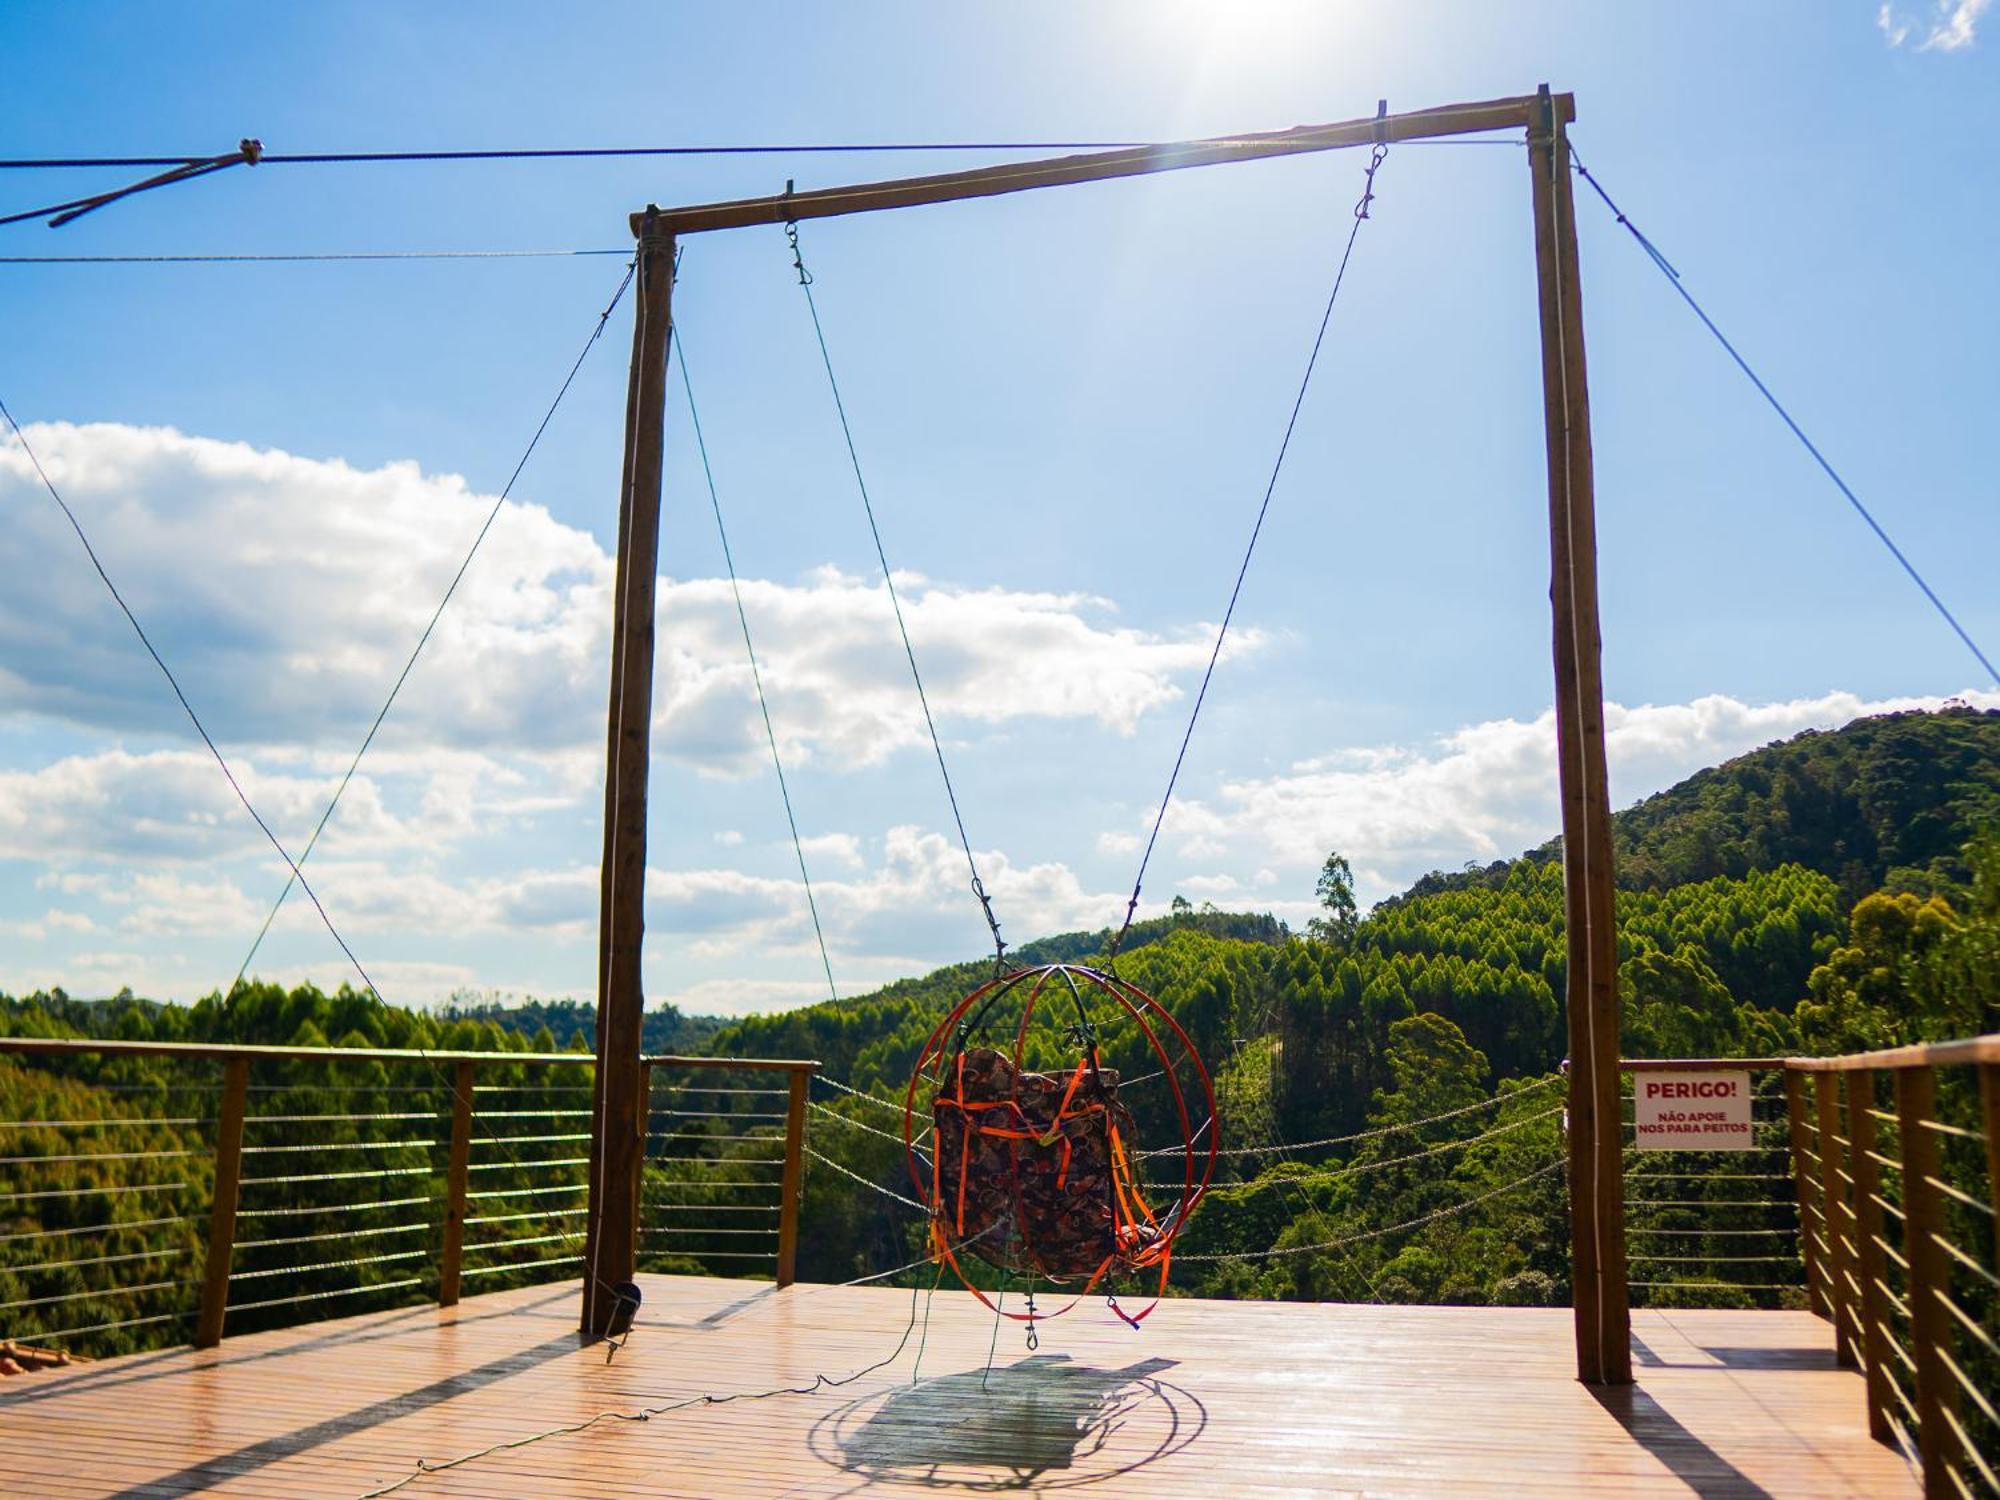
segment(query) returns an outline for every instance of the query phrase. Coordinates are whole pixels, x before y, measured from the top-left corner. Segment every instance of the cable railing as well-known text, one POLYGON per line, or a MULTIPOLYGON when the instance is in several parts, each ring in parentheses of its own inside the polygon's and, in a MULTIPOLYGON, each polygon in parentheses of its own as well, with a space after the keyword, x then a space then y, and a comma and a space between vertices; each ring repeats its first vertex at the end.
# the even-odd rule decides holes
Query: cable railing
POLYGON ((203 1265, 200 1219, 210 1194, 218 1080, 212 1063, 185 1071, 165 1087, 144 1087, 115 1061, 99 1058, 79 1077, 28 1078, 12 1068, 0 1074, 0 1331, 21 1345, 44 1348, 119 1348, 187 1335, 193 1314, 189 1292, 203 1265))
POLYGON ((2000 1035, 1831 1058, 1790 1060, 1787 1068, 1799 1203, 1815 1231, 1805 1242, 1813 1309, 1831 1322, 1838 1362, 1863 1373, 1869 1430, 1905 1454, 1929 1495, 2000 1495, 2000 1266, 1996 1261, 1996 1230, 2000 1228, 2000 1035))
POLYGON ((1793 1193, 1787 1115, 1781 1063, 1770 1058, 1685 1061, 1626 1060, 1620 1064, 1629 1081, 1623 1100, 1624 1161, 1628 1285, 1633 1306, 1771 1308, 1802 1305, 1807 1273, 1800 1249, 1800 1210, 1793 1193), (1747 1072, 1753 1077, 1748 1148, 1726 1152, 1641 1149, 1636 1139, 1635 1096, 1644 1075, 1668 1071, 1690 1073, 1747 1072))
POLYGON ((1727 1152, 1629 1152, 1627 1168, 1627 1258, 1635 1304, 1806 1307, 1829 1323, 1836 1364, 1861 1373, 1866 1417, 1872 1436, 1902 1453, 1929 1496, 2000 1495, 2000 1063, 2000 1035, 1829 1058, 1626 1061, 1625 1071, 1750 1072, 1755 1078, 1751 1150, 1727 1152))
MULTIPOLYGON (((180 1342, 212 1347, 226 1335, 427 1301, 450 1307, 463 1293, 567 1279, 582 1274, 593 1132, 594 1060, 589 1054, 294 1047, 0 1037, 0 1335, 26 1346, 97 1356, 180 1342)), ((646 1268, 793 1279, 809 1062, 661 1057, 643 1063, 653 1089, 645 1179, 651 1209, 640 1250, 646 1268)))
POLYGON ((809 1085, 817 1064, 785 1064, 781 1078, 746 1080, 731 1076, 718 1083, 714 1069, 695 1070, 658 1061, 645 1067, 642 1086, 647 1105, 647 1147, 640 1230, 641 1266, 661 1270, 689 1270, 732 1276, 770 1275, 782 1288, 795 1280, 799 1213, 802 1202, 809 1085))

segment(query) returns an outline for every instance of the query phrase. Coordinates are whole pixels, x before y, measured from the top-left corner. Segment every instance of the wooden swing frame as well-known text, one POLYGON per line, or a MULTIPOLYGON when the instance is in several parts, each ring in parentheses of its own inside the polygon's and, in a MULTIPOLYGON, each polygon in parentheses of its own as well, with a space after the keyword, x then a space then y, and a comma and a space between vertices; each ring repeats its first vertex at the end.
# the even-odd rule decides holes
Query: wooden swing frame
MULTIPOLYGON (((1625 1250, 1613 865, 1603 717, 1591 443, 1568 128, 1575 98, 1542 87, 1537 94, 1363 119, 1286 131, 1128 149, 896 180, 632 214, 637 294, 619 517, 601 895, 596 1084, 582 1328, 602 1335, 618 1308, 603 1288, 630 1281, 635 1270, 647 1112, 641 1091, 642 955, 655 606, 674 257, 680 238, 712 231, 905 208, 1210 165, 1510 129, 1525 130, 1531 171, 1547 452, 1554 677, 1565 877, 1569 1070, 1567 1121, 1576 1352, 1579 1378, 1593 1384, 1631 1384, 1630 1325, 1625 1250)), ((801 1186, 789 1170, 782 1191, 793 1199, 801 1186)))

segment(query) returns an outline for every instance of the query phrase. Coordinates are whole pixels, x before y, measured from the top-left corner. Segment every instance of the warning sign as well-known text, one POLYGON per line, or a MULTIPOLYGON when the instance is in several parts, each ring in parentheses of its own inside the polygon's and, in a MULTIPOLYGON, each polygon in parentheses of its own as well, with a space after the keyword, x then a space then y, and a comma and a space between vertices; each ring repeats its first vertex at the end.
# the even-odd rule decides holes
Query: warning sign
POLYGON ((1752 1149, 1751 1077, 1748 1072, 1640 1072, 1635 1075, 1636 1146, 1642 1150, 1705 1151, 1743 1151, 1752 1149))

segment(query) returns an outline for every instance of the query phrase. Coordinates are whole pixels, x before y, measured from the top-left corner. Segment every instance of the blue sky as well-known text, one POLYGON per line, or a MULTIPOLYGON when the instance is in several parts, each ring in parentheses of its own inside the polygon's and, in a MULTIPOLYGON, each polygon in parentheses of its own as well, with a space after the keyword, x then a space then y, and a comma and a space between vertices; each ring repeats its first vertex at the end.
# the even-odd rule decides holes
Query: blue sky
MULTIPOLYGON (((254 134, 272 151, 742 142, 1189 138, 1529 91, 1543 80, 1578 94, 1577 146, 1989 649, 1998 640, 1995 206, 1985 185, 2000 108, 2000 18, 1978 0, 1890 5, 493 7, 7 6, 5 155, 207 153, 254 134)), ((1116 919, 1269 464, 1360 185, 1361 157, 1337 154, 805 226, 821 309, 965 805, 1010 937, 1116 919)), ((332 265, 0 267, 1 390, 258 799, 296 847, 623 267, 599 258, 332 265)), ((1372 899, 1431 867, 1510 854, 1553 833, 1543 465, 1527 169, 1517 146, 1405 147, 1390 155, 1147 892, 1305 914, 1324 850, 1348 851, 1372 899)), ((1754 744, 1879 705, 1993 688, 1599 204, 1580 201, 1615 791, 1623 803, 1754 744)), ((430 1002, 458 989, 587 996, 591 990, 607 585, 630 305, 592 354, 313 865, 325 902, 392 999, 430 1002)), ((980 951, 984 929, 965 888, 782 234, 751 229, 691 243, 675 300, 843 989, 980 951)), ((228 982, 282 880, 11 446, 0 452, 7 600, 0 609, 0 988, 195 995, 228 982)), ((670 412, 648 980, 652 995, 719 1011, 798 1002, 821 988, 682 405, 670 412)), ((945 159, 807 156, 500 165, 240 168, 50 229, 0 229, 0 255, 621 247, 632 209, 938 169, 945 159)), ((337 982, 340 956, 303 906, 280 919, 259 971, 337 982)), ((115 184, 120 173, 0 172, 8 208, 115 184)))

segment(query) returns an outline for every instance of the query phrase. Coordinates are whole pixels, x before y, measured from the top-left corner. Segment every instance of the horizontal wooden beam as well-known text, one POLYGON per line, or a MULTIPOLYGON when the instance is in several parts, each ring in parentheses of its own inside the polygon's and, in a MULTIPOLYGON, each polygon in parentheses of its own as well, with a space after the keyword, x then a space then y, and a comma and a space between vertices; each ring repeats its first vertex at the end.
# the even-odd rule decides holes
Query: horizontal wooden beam
MULTIPOLYGON (((86 1038, 0 1037, 0 1054, 53 1056, 136 1055, 193 1058, 367 1062, 403 1061, 540 1066, 570 1065, 595 1066, 595 1056, 587 1052, 532 1052, 313 1047, 215 1043, 188 1043, 86 1038)), ((741 1071, 817 1072, 818 1061, 723 1057, 686 1057, 663 1055, 642 1060, 665 1067, 741 1071)))
MULTIPOLYGON (((1132 148, 989 167, 937 175, 634 213, 629 223, 635 237, 647 233, 677 235, 941 203, 1049 187, 1367 145, 1379 139, 1391 143, 1528 127, 1535 122, 1536 97, 1522 96, 1280 131, 1132 148)), ((1558 117, 1565 122, 1574 118, 1573 95, 1555 95, 1558 117)))

